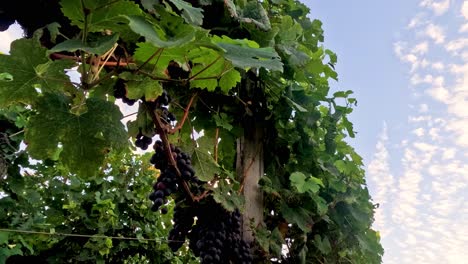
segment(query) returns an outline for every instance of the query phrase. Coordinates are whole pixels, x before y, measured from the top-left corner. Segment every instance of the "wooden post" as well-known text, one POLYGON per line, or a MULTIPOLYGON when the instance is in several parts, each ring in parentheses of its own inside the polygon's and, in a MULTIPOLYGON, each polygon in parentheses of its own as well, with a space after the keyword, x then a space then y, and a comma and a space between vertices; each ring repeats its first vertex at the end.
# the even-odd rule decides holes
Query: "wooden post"
POLYGON ((243 194, 245 198, 245 205, 242 222, 243 222, 243 237, 245 241, 249 243, 253 241, 252 226, 256 227, 263 222, 263 195, 258 184, 260 179, 264 173, 263 150, 263 128, 253 124, 253 126, 245 129, 244 136, 238 139, 237 144, 237 171, 238 177, 243 183, 243 194))

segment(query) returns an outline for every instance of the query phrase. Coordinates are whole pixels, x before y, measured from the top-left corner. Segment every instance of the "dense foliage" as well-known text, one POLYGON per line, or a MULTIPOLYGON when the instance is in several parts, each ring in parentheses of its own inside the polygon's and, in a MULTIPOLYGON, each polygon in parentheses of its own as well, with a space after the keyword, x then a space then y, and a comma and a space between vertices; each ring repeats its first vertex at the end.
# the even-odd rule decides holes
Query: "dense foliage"
POLYGON ((347 117, 356 103, 350 90, 330 94, 328 80, 338 78, 333 66, 337 63, 336 54, 322 46, 324 39, 320 21, 308 19, 308 8, 294 0, 253 1, 183 0, 63 0, 59 1, 36 1, 34 14, 20 12, 22 1, 0 3, 0 31, 16 19, 24 26, 29 37, 12 42, 10 55, 0 55, 0 107, 2 118, 0 165, 4 172, 0 176, 0 260, 15 261, 13 255, 25 255, 55 263, 69 262, 152 263, 200 261, 204 263, 251 263, 251 252, 255 263, 380 263, 383 252, 378 233, 371 229, 374 208, 365 183, 362 159, 345 140, 356 133, 347 117), (259 151, 264 172, 259 183, 264 196, 262 223, 252 226, 255 241, 249 245, 240 236, 240 216, 249 200, 244 199, 245 170, 239 170, 239 138, 260 137, 259 151), (121 102, 139 107, 135 118, 124 125, 121 102), (141 157, 135 153, 129 138, 141 149, 154 148, 155 154, 141 157), (66 72, 72 70, 80 72, 80 80, 70 79, 66 72), (14 233, 3 229, 45 232, 49 234, 14 233), (27 146, 24 151, 17 151, 22 140, 27 146), (88 235, 92 237, 62 236, 64 234, 88 235), (129 241, 118 237, 137 238, 129 241))

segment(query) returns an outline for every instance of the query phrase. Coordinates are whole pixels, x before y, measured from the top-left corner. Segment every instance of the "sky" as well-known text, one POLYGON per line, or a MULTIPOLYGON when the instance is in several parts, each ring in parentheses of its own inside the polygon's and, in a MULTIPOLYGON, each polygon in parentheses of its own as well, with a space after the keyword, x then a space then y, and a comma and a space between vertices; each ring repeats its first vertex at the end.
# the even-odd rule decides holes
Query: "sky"
POLYGON ((468 263, 468 38, 468 0, 400 0, 386 1, 364 0, 345 1, 331 0, 309 0, 305 2, 311 9, 311 17, 322 20, 325 33, 325 46, 338 53, 339 83, 333 83, 334 89, 354 91, 359 103, 351 118, 358 133, 351 143, 364 158, 367 180, 374 202, 380 205, 376 212, 374 227, 380 232, 385 253, 383 263, 450 263, 457 264, 468 263))
MULTIPOLYGON (((338 54, 338 66, 339 82, 331 84, 334 90, 354 90, 358 105, 350 117, 357 132, 356 138, 348 140, 364 158, 367 181, 374 202, 379 204, 375 217, 374 228, 379 231, 385 251, 383 264, 431 263, 468 264, 468 30, 468 0, 397 0, 387 1, 365 0, 304 0, 311 10, 310 17, 321 19, 325 33, 325 46, 338 54)), ((8 32, 0 32, 0 52, 8 52, 10 41, 21 36, 19 26, 12 26, 8 32)))

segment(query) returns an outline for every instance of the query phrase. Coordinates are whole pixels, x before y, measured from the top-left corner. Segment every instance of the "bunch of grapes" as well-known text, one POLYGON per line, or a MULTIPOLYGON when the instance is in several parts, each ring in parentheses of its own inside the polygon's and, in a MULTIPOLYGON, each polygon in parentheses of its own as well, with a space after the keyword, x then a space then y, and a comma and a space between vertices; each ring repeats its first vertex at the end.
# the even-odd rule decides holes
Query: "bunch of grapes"
POLYGON ((181 203, 177 203, 174 209, 173 220, 174 224, 172 229, 170 230, 168 238, 169 240, 169 246, 173 252, 176 252, 184 243, 187 236, 191 230, 194 223, 194 218, 195 214, 194 207, 181 203))
POLYGON ((132 106, 132 105, 137 101, 133 99, 129 99, 127 96, 127 88, 126 81, 122 79, 119 78, 114 85, 113 90, 114 97, 118 99, 122 99, 122 101, 128 105, 132 106))
MULTIPOLYGON (((252 258, 249 247, 242 238, 241 231, 241 216, 238 210, 230 212, 225 209, 210 196, 205 197, 202 201, 196 202, 192 201, 185 192, 179 190, 182 184, 187 184, 192 194, 198 195, 204 193, 204 182, 197 178, 190 156, 179 148, 171 144, 166 145, 158 139, 153 146, 155 152, 152 156, 150 161, 161 173, 153 187, 153 191, 149 197, 153 204, 151 208, 154 212, 160 210, 163 214, 167 213, 167 208, 163 206, 168 202, 167 198, 172 195, 175 199, 176 204, 174 208, 173 220, 174 224, 168 235, 170 249, 175 252, 189 239, 189 246, 196 256, 200 257, 202 264, 226 263, 239 263, 243 264, 252 263, 252 258)), ((154 102, 146 102, 147 106, 157 113, 162 121, 167 123, 175 121, 175 116, 167 110, 171 99, 165 90, 154 102)))
MULTIPOLYGON (((150 199, 154 202, 152 210, 157 211, 166 197, 177 192, 180 184, 180 180, 174 167, 169 165, 170 164, 162 141, 159 140, 155 142, 154 147, 155 152, 151 158, 150 162, 154 165, 155 168, 162 172, 154 186, 154 192, 150 194, 150 199)), ((190 156, 186 153, 182 152, 180 148, 176 147, 171 144, 170 148, 172 156, 176 162, 179 171, 184 180, 191 183, 195 186, 194 191, 198 193, 203 191, 202 185, 204 183, 195 176, 195 171, 192 166, 190 156)))
MULTIPOLYGON (((177 191, 179 186, 175 168, 169 165, 162 141, 157 140, 154 145, 155 153, 152 157, 150 161, 155 167, 161 171, 161 173, 153 187, 154 191, 150 194, 149 198, 153 201, 152 210, 157 211, 161 206, 167 202, 167 198, 166 197, 177 191)), ((160 211, 164 214, 167 213, 167 209, 165 207, 160 211)))
POLYGON ((200 204, 197 209, 197 220, 196 224, 192 229, 188 236, 190 240, 189 246, 196 256, 199 256, 202 264, 221 263, 252 263, 252 257, 248 245, 242 240, 241 231, 241 217, 239 211, 230 212, 226 210, 212 199, 208 199, 205 204, 200 204))
POLYGON ((147 150, 148 146, 152 143, 152 138, 144 135, 142 134, 141 129, 140 130, 136 137, 135 145, 143 150, 147 150))

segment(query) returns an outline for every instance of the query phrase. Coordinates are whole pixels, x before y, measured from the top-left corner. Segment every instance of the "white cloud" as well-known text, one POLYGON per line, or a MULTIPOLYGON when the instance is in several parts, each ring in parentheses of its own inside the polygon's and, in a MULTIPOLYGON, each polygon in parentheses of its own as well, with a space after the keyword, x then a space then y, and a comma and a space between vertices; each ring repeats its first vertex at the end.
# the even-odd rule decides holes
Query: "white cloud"
POLYGON ((393 44, 395 54, 399 57, 399 58, 403 56, 403 50, 405 49, 406 45, 406 43, 400 41, 393 44))
POLYGON ((432 69, 440 71, 443 71, 444 69, 444 64, 441 62, 435 62, 431 64, 432 69))
POLYGON ((434 128, 434 127, 430 129, 428 133, 432 140, 435 141, 440 140, 441 137, 439 133, 440 133, 440 129, 438 128, 434 128))
POLYGON ((460 39, 453 40, 449 42, 445 45, 446 50, 455 54, 457 54, 459 51, 468 47, 468 38, 458 38, 460 39))
POLYGON ((430 23, 426 28, 424 33, 436 43, 439 44, 443 43, 445 40, 445 34, 443 28, 437 25, 430 23))
POLYGON ((406 43, 402 42, 398 42, 394 43, 394 52, 401 61, 408 63, 411 65, 411 72, 415 72, 414 71, 421 67, 424 68, 426 67, 431 63, 425 59, 421 59, 416 55, 422 55, 428 51, 428 45, 430 45, 426 42, 422 42, 417 45, 409 52, 406 51, 407 46, 406 43))
POLYGON ((426 21, 423 19, 424 15, 423 13, 420 13, 411 19, 407 26, 409 29, 417 27, 423 25, 426 21))
POLYGON ((429 89, 426 91, 430 96, 436 100, 444 103, 448 103, 449 102, 450 94, 448 90, 446 88, 442 87, 438 86, 440 87, 433 87, 429 89))
POLYGON ((465 0, 462 5, 461 10, 462 15, 468 20, 468 1, 466 0, 465 0))
POLYGON ((382 237, 384 237, 391 233, 392 228, 387 228, 386 222, 387 222, 386 216, 384 213, 384 208, 388 207, 392 200, 389 198, 394 191, 394 178, 391 172, 389 162, 389 153, 386 145, 389 139, 388 137, 387 126, 385 122, 384 122, 381 134, 379 135, 379 139, 376 145, 376 151, 374 154, 373 158, 367 166, 367 176, 373 186, 375 186, 375 192, 373 196, 373 200, 380 205, 376 212, 375 216, 374 227, 381 232, 382 237))
POLYGON ((421 0, 420 6, 430 8, 428 9, 432 9, 435 14, 439 16, 447 12, 450 6, 450 0, 446 0, 438 1, 437 2, 433 0, 423 0, 422 2, 421 0))
POLYGON ((442 155, 442 159, 445 160, 453 159, 455 157, 456 153, 456 149, 454 148, 446 148, 445 150, 444 148, 442 155))
POLYGON ((444 85, 444 77, 442 76, 434 76, 430 74, 427 74, 423 77, 422 77, 417 73, 413 75, 410 80, 411 84, 415 85, 422 84, 430 84, 435 87, 440 87, 444 85))
POLYGON ((460 25, 459 32, 460 33, 468 32, 468 23, 463 24, 461 27, 460 25))
POLYGON ((466 118, 453 118, 448 121, 445 127, 446 131, 452 133, 452 137, 450 137, 450 140, 454 142, 453 143, 460 148, 464 147, 467 148, 468 146, 468 133, 465 132, 468 131, 468 119, 466 118))
POLYGON ((420 104, 419 107, 419 112, 422 113, 428 112, 429 108, 427 104, 423 103, 424 104, 420 104))
POLYGON ((427 41, 425 41, 418 44, 413 48, 412 53, 418 54, 422 55, 428 52, 429 48, 429 45, 427 41))
POLYGON ((425 133, 424 128, 420 128, 422 127, 415 129, 411 132, 414 134, 419 137, 425 136, 424 135, 425 133))

